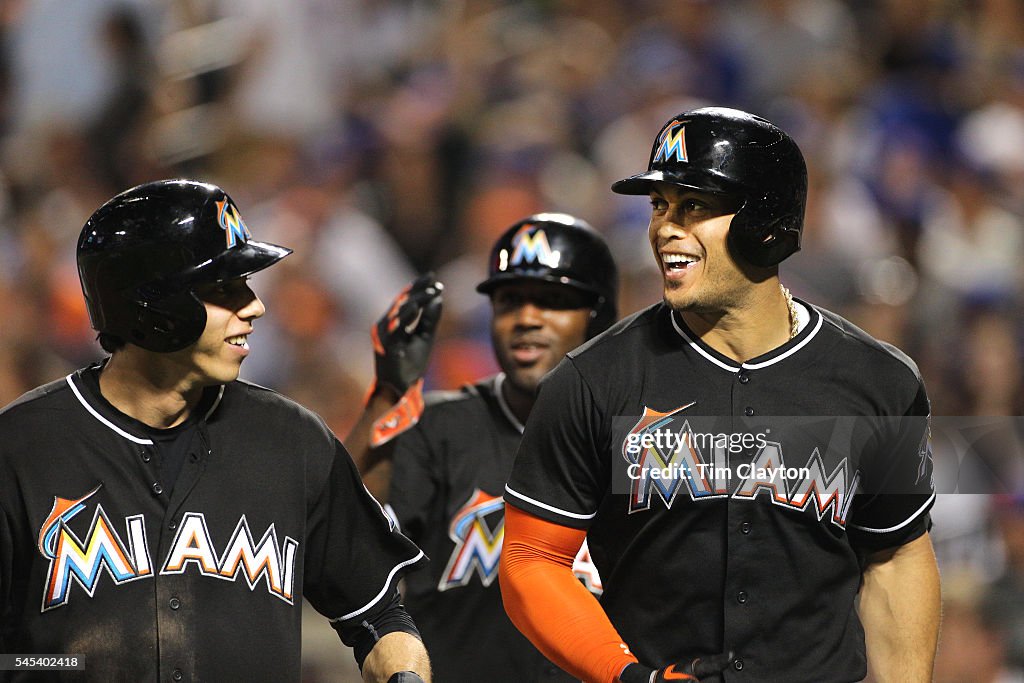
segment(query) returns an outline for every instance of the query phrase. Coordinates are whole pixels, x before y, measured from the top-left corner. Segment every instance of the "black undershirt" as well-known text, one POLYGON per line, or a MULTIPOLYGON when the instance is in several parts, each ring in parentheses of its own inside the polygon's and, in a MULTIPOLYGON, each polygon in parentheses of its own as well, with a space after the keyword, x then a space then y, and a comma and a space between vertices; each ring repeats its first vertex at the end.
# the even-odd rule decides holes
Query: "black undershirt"
POLYGON ((198 431, 199 416, 203 415, 216 395, 215 391, 207 390, 198 404, 183 423, 167 429, 154 428, 120 411, 106 400, 101 393, 99 384, 100 366, 95 366, 82 374, 86 387, 96 400, 118 417, 133 432, 152 440, 161 485, 169 492, 173 490, 186 458, 194 452, 197 456, 202 446, 198 431))

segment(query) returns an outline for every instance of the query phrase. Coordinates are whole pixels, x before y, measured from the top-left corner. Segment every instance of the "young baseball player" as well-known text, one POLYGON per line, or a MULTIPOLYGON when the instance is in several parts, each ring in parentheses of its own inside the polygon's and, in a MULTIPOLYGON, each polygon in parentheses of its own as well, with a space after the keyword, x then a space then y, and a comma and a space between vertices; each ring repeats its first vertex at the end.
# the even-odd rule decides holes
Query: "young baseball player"
POLYGON ((77 254, 81 282, 92 323, 109 358, 26 394, 0 412, 0 652, 27 655, 3 662, 12 680, 161 681, 298 681, 300 676, 300 617, 303 596, 325 615, 354 652, 368 682, 429 680, 429 662, 412 620, 400 605, 396 583, 404 572, 424 562, 424 553, 395 529, 377 502, 366 492, 347 453, 320 417, 270 390, 238 380, 240 366, 249 353, 248 337, 265 310, 246 277, 283 259, 291 250, 254 240, 231 198, 216 186, 184 179, 143 184, 112 198, 94 213, 81 231, 77 254))
MULTIPOLYGON (((405 603, 423 634, 438 681, 572 681, 543 656, 515 629, 502 608, 497 578, 504 528, 503 490, 526 419, 531 414, 539 381, 570 350, 609 326, 616 318, 617 272, 605 241, 586 222, 564 214, 548 213, 531 216, 510 227, 493 246, 488 278, 477 287, 492 303, 491 333, 494 350, 502 372, 456 391, 429 393, 422 416, 414 426, 406 410, 378 420, 375 448, 365 452, 353 446, 354 457, 372 477, 389 465, 387 499, 401 526, 432 558, 431 566, 406 578, 405 603), (388 426, 404 433, 388 444, 388 426), (393 445, 393 463, 385 455, 393 445)), ((437 286, 429 277, 414 284, 377 328, 377 384, 390 384, 392 397, 405 394, 425 368, 429 334, 438 313, 437 286)), ((600 582, 585 551, 577 553, 574 578, 583 590, 599 590, 600 582)))
POLYGON ((654 142, 647 171, 613 184, 613 191, 650 197, 649 239, 663 282, 664 301, 636 313, 568 355, 541 385, 506 488, 505 543, 500 580, 505 606, 515 625, 554 662, 588 682, 707 680, 809 683, 861 681, 870 669, 878 681, 930 681, 939 617, 938 573, 929 538, 929 510, 934 500, 928 433, 929 404, 918 370, 908 357, 830 312, 792 298, 779 281, 778 264, 799 249, 808 181, 802 154, 790 136, 764 119, 732 109, 706 108, 679 114, 664 125, 654 142), (585 535, 605 586, 600 605, 578 585, 568 568, 585 535))

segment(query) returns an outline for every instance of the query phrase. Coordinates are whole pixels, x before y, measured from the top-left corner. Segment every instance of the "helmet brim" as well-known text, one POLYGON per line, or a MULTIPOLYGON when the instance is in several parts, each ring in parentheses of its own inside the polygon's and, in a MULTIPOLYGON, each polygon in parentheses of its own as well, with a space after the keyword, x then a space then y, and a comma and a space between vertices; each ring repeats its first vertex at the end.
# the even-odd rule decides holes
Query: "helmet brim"
POLYGON ((565 285, 597 297, 602 296, 602 292, 583 282, 564 275, 559 275, 548 272, 539 272, 535 275, 522 271, 513 272, 497 273, 476 286, 476 291, 482 294, 489 295, 499 286, 516 282, 528 281, 541 281, 565 285))
POLYGON ((243 244, 227 250, 190 270, 186 277, 191 282, 218 282, 248 276, 271 266, 292 253, 292 249, 264 242, 249 240, 243 244))
POLYGON ((731 194, 738 189, 703 170, 687 172, 676 172, 660 170, 650 170, 615 182, 610 186, 613 192, 626 195, 647 195, 651 190, 651 186, 656 182, 661 182, 705 192, 717 194, 731 194))

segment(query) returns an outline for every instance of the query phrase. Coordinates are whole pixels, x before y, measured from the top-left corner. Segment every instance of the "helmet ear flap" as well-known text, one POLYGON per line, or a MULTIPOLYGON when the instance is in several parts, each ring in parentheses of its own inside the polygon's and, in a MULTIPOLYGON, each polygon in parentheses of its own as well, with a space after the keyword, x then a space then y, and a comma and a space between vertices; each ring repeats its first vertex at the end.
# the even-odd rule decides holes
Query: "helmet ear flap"
POLYGON ((761 219, 748 209, 748 201, 736 214, 732 220, 727 238, 727 243, 733 255, 757 267, 770 267, 775 266, 800 249, 801 227, 793 225, 793 221, 784 216, 780 216, 772 220, 761 219))
POLYGON ((128 341, 150 351, 161 353, 168 353, 181 350, 198 340, 205 328, 207 317, 205 308, 190 290, 185 290, 166 297, 155 303, 135 301, 136 314, 135 319, 129 330, 128 341))

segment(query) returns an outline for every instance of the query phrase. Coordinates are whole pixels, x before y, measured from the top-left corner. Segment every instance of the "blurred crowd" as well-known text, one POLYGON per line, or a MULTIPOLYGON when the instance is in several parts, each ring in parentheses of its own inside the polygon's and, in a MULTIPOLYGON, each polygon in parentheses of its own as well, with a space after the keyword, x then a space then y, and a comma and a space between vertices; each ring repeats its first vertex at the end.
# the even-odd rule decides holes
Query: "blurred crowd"
MULTIPOLYGON (((427 388, 452 388, 492 371, 487 302, 473 287, 484 276, 490 243, 509 225, 534 211, 565 210, 592 222, 611 242, 622 272, 621 312, 629 313, 658 300, 660 284, 646 237, 647 201, 610 193, 611 181, 645 168, 654 133, 674 113, 712 103, 762 114, 791 133, 804 150, 811 175, 803 250, 782 265, 782 279, 796 295, 835 311, 911 354, 923 372, 936 416, 1019 416, 1024 406, 1021 359, 1024 321, 1024 0, 79 0, 0 0, 0 404, 100 357, 78 286, 73 247, 84 219, 109 196, 140 182, 183 175, 218 182, 231 194, 255 237, 293 247, 296 254, 254 281, 270 312, 257 324, 243 376, 299 399, 344 435, 357 415, 373 369, 368 329, 397 291, 417 273, 434 269, 446 285, 445 312, 427 388)), ((943 495, 935 511, 935 539, 945 580, 945 625, 936 681, 948 683, 1024 681, 1024 472, 1018 446, 973 464, 991 475, 979 489, 943 495)), ((957 478, 960 455, 935 449, 957 478)), ((1018 421, 1007 421, 1007 440, 1020 443, 1018 421)))

